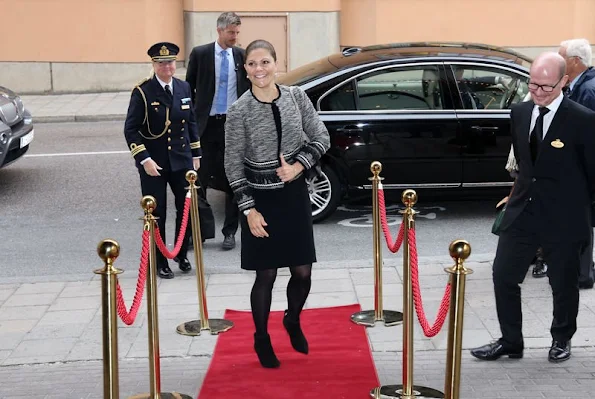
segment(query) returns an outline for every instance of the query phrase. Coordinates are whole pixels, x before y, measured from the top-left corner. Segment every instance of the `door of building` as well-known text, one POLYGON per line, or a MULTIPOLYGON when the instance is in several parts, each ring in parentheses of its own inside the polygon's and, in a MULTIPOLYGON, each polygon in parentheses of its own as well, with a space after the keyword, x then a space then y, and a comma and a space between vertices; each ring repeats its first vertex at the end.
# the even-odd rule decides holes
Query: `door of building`
POLYGON ((253 40, 262 39, 269 41, 275 47, 278 65, 278 72, 283 73, 287 72, 288 59, 287 42, 287 17, 283 15, 268 16, 258 15, 241 15, 241 29, 237 45, 245 49, 253 40))

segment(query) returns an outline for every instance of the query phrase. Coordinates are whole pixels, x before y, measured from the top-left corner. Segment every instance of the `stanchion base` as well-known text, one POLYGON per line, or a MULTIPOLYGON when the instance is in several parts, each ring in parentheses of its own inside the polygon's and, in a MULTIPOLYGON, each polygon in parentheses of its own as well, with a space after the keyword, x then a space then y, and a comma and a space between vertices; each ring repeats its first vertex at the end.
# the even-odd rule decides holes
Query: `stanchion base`
POLYGON ((370 393, 370 397, 376 399, 401 398, 406 399, 410 398, 421 399, 432 399, 436 398, 441 399, 445 398, 444 393, 431 388, 420 386, 413 386, 412 395, 410 396, 404 396, 402 392, 403 385, 385 385, 373 389, 370 393))
MULTIPOLYGON (((170 393, 166 392, 163 392, 159 393, 159 398, 162 399, 193 399, 192 397, 188 395, 175 392, 170 393)), ((142 393, 144 394, 140 394, 129 397, 128 399, 151 399, 151 394, 149 393, 142 393)))
POLYGON ((376 320, 376 314, 375 310, 367 310, 354 313, 351 317, 351 319, 354 323, 370 327, 374 327, 376 321, 382 321, 386 327, 393 326, 402 323, 403 319, 403 314, 400 312, 389 310, 383 310, 382 314, 382 318, 380 320, 376 320))
MULTIPOLYGON (((209 330, 212 335, 216 335, 222 332, 228 331, 230 329, 234 326, 233 322, 223 319, 209 319, 208 322, 209 328, 203 330, 209 330)), ((182 335, 193 336, 199 336, 201 333, 201 320, 194 320, 182 324, 177 327, 177 332, 182 335)))

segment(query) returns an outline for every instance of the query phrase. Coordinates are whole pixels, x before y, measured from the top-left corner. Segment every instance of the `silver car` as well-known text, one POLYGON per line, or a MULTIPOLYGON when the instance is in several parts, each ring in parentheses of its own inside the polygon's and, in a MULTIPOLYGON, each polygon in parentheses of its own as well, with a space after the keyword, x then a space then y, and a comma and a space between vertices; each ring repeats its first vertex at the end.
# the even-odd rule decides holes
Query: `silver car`
POLYGON ((25 109, 20 97, 10 90, 4 87, 0 86, 0 168, 5 166, 15 161, 24 155, 28 150, 30 145, 34 138, 34 129, 31 114, 25 109))

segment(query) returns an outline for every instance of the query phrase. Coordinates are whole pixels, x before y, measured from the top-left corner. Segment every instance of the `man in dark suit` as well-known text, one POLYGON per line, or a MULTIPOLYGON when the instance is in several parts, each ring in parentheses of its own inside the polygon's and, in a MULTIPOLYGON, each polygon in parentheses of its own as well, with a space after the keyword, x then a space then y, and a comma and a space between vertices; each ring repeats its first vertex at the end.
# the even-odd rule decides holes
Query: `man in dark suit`
POLYGON ((511 111, 512 140, 515 156, 519 163, 519 171, 501 225, 501 231, 493 267, 493 279, 497 312, 502 335, 498 341, 470 350, 473 356, 482 360, 495 360, 502 356, 522 358, 524 346, 522 330, 521 293, 520 287, 537 248, 541 245, 549 265, 548 274, 554 300, 553 319, 550 331, 553 339, 548 358, 552 363, 568 360, 571 354, 570 340, 576 331, 579 297, 578 283, 581 251, 589 245, 591 230, 591 204, 595 188, 595 113, 563 96, 562 90, 568 79, 564 60, 558 53, 548 52, 537 57, 531 66, 529 87, 533 100, 516 104, 511 111))
MULTIPOLYGON (((153 62, 154 74, 141 82, 133 89, 125 123, 124 134, 140 176, 142 195, 150 195, 156 198, 156 208, 153 214, 159 218, 157 222, 162 239, 165 243, 166 207, 167 202, 166 193, 168 183, 175 197, 176 212, 176 239, 180 231, 188 184, 184 176, 188 170, 200 168, 201 149, 195 117, 192 107, 192 96, 189 84, 172 76, 177 68, 175 64, 179 48, 174 43, 162 42, 149 47, 148 53, 153 62)), ((187 257, 188 239, 185 239, 175 260, 182 272, 188 272, 192 269, 187 257)), ((166 258, 157 250, 158 276, 169 279, 174 277, 166 258)), ((188 227, 186 234, 190 231, 188 227)))
MULTIPOLYGON (((569 81, 567 94, 568 98, 594 111, 595 111, 595 69, 591 66, 592 52, 590 43, 585 39, 571 39, 561 43, 558 53, 565 59, 569 81)), ((595 273, 593 261, 593 236, 592 234, 590 246, 584 250, 581 260, 581 267, 579 279, 579 288, 584 289, 589 289, 593 288, 595 280, 595 273)))
POLYGON ((195 95, 195 105, 198 125, 203 151, 202 167, 199 172, 199 178, 203 188, 202 193, 206 196, 206 189, 209 185, 226 192, 225 219, 222 231, 224 238, 222 247, 227 250, 235 248, 235 234, 238 228, 239 209, 226 177, 223 163, 225 140, 224 126, 228 107, 247 90, 250 86, 244 66, 245 56, 244 50, 235 46, 240 29, 241 21, 239 16, 232 12, 226 12, 221 14, 217 20, 217 28, 218 38, 215 42, 193 48, 189 58, 186 79, 195 95))

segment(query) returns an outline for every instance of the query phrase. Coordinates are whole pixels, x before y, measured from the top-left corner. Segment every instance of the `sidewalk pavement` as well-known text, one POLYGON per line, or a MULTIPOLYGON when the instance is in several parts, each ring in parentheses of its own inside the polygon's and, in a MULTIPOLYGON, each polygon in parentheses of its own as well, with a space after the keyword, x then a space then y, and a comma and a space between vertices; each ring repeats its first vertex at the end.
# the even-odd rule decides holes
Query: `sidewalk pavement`
POLYGON ((46 95, 25 95, 21 96, 23 102, 25 106, 32 114, 34 123, 59 122, 86 122, 120 120, 124 120, 126 115, 131 93, 131 91, 125 92, 92 93, 76 94, 46 95))
MULTIPOLYGON (((13 399, 29 397, 56 398, 101 398, 103 385, 100 279, 90 271, 87 281, 0 284, 0 398, 13 399)), ((577 334, 573 340, 573 359, 555 366, 546 360, 550 343, 549 328, 552 311, 551 292, 546 280, 528 277, 523 286, 524 329, 526 350, 523 360, 502 359, 496 362, 480 362, 470 356, 467 349, 489 342, 499 337, 491 277, 491 265, 488 259, 474 259, 472 255, 466 265, 474 271, 468 278, 465 307, 461 398, 589 398, 595 387, 595 350, 593 343, 595 328, 595 298, 590 291, 582 291, 577 334)), ((199 318, 196 275, 180 275, 177 271, 175 280, 158 280, 158 292, 162 391, 176 391, 196 397, 212 356, 217 337, 204 332, 198 338, 176 334, 176 325, 199 318)), ((367 267, 327 268, 323 261, 314 266, 312 290, 306 308, 335 306, 360 303, 364 310, 374 309, 373 268, 367 267)), ((133 326, 118 325, 120 369, 119 377, 121 397, 147 392, 149 385, 146 305, 144 300, 133 326)), ((414 380, 416 384, 442 390, 444 386, 448 322, 435 338, 425 338, 416 319, 415 324, 415 369, 414 380)), ((249 295, 254 275, 249 272, 207 275, 206 291, 210 318, 221 318, 226 308, 245 310, 250 308, 249 295)), ((402 326, 387 327, 378 322, 375 327, 366 329, 381 384, 399 384, 402 377, 402 326)), ((452 261, 420 258, 420 279, 423 302, 428 318, 433 322, 448 278, 443 269, 452 265, 452 261)), ((402 310, 402 274, 398 259, 390 259, 383 267, 384 310, 402 310)), ((274 288, 272 309, 281 310, 286 308, 285 288, 289 278, 287 271, 281 269, 274 288)), ((127 305, 131 304, 136 284, 136 271, 129 271, 119 278, 127 305)))
MULTIPOLYGON (((32 114, 34 123, 83 122, 110 121, 120 121, 125 119, 131 94, 132 86, 129 91, 119 92, 104 92, 96 93, 40 95, 23 95, 21 97, 25 106, 32 114)), ((178 79, 185 80, 186 72, 186 68, 178 68, 175 75, 178 79)))

